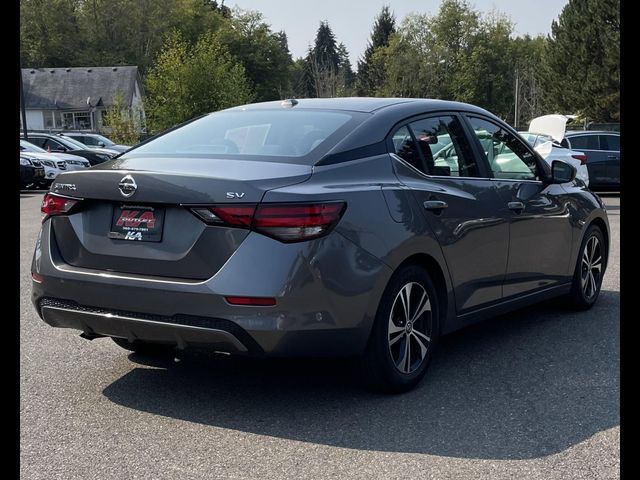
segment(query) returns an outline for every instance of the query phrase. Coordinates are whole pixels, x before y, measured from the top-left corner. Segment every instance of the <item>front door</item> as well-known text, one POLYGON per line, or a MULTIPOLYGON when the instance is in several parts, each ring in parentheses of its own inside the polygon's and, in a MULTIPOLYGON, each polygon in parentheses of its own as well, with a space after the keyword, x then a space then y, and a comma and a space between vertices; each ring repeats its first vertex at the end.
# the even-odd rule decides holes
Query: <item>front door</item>
POLYGON ((570 263, 572 240, 572 230, 570 222, 568 195, 560 184, 545 185, 541 162, 528 145, 504 128, 486 118, 468 115, 467 119, 478 140, 477 146, 481 148, 489 163, 501 204, 508 209, 510 221, 508 263, 503 292, 505 298, 570 281, 573 269, 570 263))
POLYGON ((396 156, 396 172, 401 182, 408 186, 440 244, 449 270, 454 289, 456 310, 460 313, 499 301, 502 297, 502 289, 507 265, 509 229, 508 212, 484 164, 478 164, 461 126, 460 118, 454 114, 448 115, 440 114, 414 121, 398 128, 390 140, 390 147, 396 156))

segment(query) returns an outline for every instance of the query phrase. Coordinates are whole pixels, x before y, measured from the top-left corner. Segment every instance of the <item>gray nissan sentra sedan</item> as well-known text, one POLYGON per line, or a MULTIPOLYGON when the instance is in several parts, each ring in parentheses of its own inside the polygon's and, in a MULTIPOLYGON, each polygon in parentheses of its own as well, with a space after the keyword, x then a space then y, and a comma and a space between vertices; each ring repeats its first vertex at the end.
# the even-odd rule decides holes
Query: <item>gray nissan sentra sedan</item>
POLYGON ((201 117, 143 143, 119 157, 87 170, 60 174, 43 200, 43 221, 32 264, 33 302, 41 318, 51 326, 80 330, 85 338, 110 337, 120 346, 137 352, 205 345, 219 352, 260 356, 361 356, 364 373, 376 386, 389 391, 403 391, 415 386, 424 375, 440 336, 484 318, 561 295, 576 309, 589 309, 598 298, 609 250, 609 226, 603 202, 575 177, 575 167, 557 160, 550 167, 507 124, 483 109, 461 103, 421 99, 343 98, 289 100, 240 106, 201 117))

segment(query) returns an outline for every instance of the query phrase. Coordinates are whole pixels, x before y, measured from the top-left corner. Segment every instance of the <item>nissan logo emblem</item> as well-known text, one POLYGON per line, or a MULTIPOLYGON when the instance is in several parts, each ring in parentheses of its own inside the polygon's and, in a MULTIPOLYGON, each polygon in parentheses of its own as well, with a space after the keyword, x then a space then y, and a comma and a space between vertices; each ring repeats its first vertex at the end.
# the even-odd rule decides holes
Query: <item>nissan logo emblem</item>
POLYGON ((131 175, 127 175, 119 182, 118 186, 120 193, 125 197, 131 197, 135 193, 137 189, 137 185, 135 181, 131 175))

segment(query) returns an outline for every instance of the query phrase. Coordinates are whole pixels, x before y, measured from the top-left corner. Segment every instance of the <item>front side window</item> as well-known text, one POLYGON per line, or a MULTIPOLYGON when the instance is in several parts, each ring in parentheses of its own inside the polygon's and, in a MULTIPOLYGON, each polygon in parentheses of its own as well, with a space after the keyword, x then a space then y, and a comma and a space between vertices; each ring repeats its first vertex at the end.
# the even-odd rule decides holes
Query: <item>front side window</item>
POLYGON ((67 150, 63 145, 58 142, 54 140, 48 139, 47 138, 44 142, 43 148, 47 149, 51 149, 51 151, 65 151, 67 150))
POLYGON ((471 126, 481 145, 484 154, 495 178, 526 180, 541 180, 535 155, 526 148, 523 142, 506 130, 498 125, 478 117, 468 116, 471 126))

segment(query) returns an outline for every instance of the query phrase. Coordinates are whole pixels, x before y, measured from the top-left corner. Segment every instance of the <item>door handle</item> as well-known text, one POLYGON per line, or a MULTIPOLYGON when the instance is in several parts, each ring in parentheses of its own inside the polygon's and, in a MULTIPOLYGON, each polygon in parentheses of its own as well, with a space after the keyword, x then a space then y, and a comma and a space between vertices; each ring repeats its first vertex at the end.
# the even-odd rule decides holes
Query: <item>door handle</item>
POLYGON ((438 200, 428 200, 423 203, 425 209, 428 210, 437 211, 441 211, 449 206, 446 202, 438 200))
POLYGON ((517 213, 521 213, 521 212, 525 207, 524 203, 519 201, 511 201, 513 202, 508 202, 507 207, 511 210, 517 213))
POLYGON ((615 155, 608 155, 607 158, 611 160, 617 160, 619 157, 615 155))

